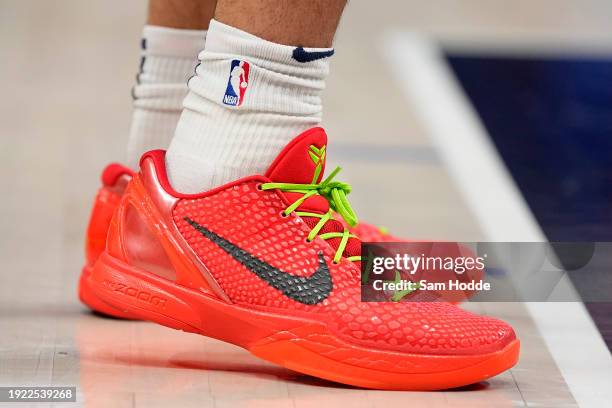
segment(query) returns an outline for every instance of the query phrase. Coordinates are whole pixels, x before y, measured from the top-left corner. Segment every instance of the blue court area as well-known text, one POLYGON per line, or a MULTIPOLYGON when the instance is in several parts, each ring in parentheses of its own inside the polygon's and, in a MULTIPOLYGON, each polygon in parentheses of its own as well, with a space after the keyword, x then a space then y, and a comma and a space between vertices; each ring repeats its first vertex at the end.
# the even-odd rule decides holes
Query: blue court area
MULTIPOLYGON (((612 241, 612 55, 608 58, 571 57, 545 58, 508 56, 464 55, 448 53, 448 62, 479 115, 501 156, 549 241, 612 241)), ((612 343, 612 303, 592 303, 587 306, 610 348, 612 343)), ((589 290, 574 278, 578 291, 589 290)))

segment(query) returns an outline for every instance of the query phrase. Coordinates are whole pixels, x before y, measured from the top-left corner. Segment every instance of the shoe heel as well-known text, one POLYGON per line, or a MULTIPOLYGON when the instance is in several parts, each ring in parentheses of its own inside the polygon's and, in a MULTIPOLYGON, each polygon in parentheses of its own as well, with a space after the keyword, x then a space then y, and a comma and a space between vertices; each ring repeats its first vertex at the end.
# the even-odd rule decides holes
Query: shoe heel
POLYGON ((148 272, 132 266, 104 252, 100 256, 88 278, 90 287, 98 299, 112 307, 137 318, 152 321, 179 330, 196 333, 201 333, 201 320, 195 310, 187 303, 172 293, 177 291, 175 283, 148 272))

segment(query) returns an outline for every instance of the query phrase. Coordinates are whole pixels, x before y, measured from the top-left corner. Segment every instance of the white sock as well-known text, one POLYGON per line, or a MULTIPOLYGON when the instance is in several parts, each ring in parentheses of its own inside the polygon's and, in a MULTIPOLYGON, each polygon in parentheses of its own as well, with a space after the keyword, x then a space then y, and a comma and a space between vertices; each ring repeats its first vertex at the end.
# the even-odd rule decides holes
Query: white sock
POLYGON ((167 148, 173 135, 182 109, 182 103, 188 91, 187 80, 194 74, 198 53, 204 46, 207 31, 178 29, 146 25, 143 30, 141 66, 133 92, 134 100, 133 104, 134 108, 127 149, 127 165, 136 170, 142 154, 150 150, 167 148))
POLYGON ((307 62, 299 62, 292 57, 295 47, 272 43, 240 30, 212 20, 208 32, 206 46, 199 56, 201 62, 194 77, 189 80, 189 93, 184 102, 184 108, 166 157, 169 179, 175 190, 185 193, 196 193, 248 175, 263 174, 276 156, 290 140, 306 129, 320 124, 322 112, 321 95, 329 69, 329 57, 334 51, 330 49, 310 49, 297 55, 318 55, 322 58, 307 62), (235 87, 242 96, 235 96, 235 87), (323 54, 307 54, 318 51, 323 54))

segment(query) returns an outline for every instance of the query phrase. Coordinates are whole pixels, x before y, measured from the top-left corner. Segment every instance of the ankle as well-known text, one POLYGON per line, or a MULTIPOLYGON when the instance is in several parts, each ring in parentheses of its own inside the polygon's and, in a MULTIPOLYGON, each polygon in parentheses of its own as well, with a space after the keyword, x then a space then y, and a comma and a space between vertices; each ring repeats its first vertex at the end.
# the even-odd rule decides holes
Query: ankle
POLYGON ((210 25, 206 48, 200 55, 201 62, 194 77, 189 80, 189 93, 184 102, 184 110, 167 155, 167 161, 170 180, 177 190, 187 193, 208 189, 241 177, 264 172, 274 158, 291 139, 303 131, 320 124, 322 113, 321 95, 329 69, 329 57, 334 51, 330 49, 315 49, 307 51, 294 47, 272 43, 213 20, 210 25), (301 58, 300 50, 309 58, 301 58))

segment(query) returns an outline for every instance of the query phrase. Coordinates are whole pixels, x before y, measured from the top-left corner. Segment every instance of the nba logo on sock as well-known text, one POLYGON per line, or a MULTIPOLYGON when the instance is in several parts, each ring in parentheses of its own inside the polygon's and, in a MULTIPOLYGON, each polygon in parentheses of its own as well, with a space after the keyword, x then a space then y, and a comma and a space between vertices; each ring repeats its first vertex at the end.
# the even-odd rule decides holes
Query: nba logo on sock
POLYGON ((223 101, 224 104, 232 106, 239 106, 242 104, 248 85, 250 64, 248 62, 240 60, 232 60, 228 81, 223 101))

